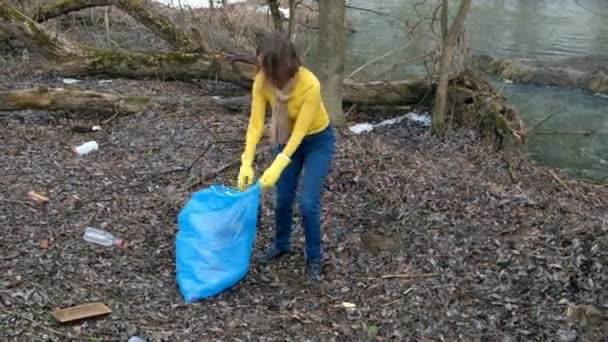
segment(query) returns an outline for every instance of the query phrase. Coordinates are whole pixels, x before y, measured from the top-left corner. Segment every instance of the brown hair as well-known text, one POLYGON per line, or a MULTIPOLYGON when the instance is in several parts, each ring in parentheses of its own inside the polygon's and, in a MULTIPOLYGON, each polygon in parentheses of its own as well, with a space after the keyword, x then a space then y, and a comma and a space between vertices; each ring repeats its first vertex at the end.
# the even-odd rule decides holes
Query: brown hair
POLYGON ((294 45, 290 39, 285 35, 279 32, 273 32, 265 37, 256 50, 256 64, 259 71, 262 71, 272 85, 281 88, 296 74, 301 64, 294 45))

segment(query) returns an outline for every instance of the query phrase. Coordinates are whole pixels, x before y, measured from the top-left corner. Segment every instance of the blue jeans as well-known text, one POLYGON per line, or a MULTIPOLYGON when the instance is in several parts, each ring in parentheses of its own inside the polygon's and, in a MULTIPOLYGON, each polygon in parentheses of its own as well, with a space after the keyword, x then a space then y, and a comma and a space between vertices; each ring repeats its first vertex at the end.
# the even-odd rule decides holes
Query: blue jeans
MULTIPOLYGON (((291 250, 290 238, 292 227, 292 210, 300 174, 303 168, 303 184, 300 199, 300 205, 306 244, 306 258, 311 259, 318 259, 322 258, 321 241, 321 227, 320 208, 322 192, 325 180, 330 171, 335 145, 334 129, 330 126, 323 131, 305 137, 300 145, 291 157, 291 162, 282 173, 276 185, 276 202, 275 217, 276 223, 275 245, 282 250, 291 250)), ((278 145, 276 153, 282 151, 283 145, 278 145)))

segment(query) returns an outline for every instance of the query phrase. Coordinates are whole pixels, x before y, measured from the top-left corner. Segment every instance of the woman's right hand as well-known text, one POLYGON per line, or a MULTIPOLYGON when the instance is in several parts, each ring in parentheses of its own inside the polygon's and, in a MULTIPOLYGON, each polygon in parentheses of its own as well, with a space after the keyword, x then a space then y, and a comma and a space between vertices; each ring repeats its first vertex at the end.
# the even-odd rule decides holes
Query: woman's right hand
POLYGON ((254 170, 251 164, 252 163, 243 163, 241 166, 238 177, 238 187, 240 191, 244 191, 246 187, 253 184, 254 176, 254 170))

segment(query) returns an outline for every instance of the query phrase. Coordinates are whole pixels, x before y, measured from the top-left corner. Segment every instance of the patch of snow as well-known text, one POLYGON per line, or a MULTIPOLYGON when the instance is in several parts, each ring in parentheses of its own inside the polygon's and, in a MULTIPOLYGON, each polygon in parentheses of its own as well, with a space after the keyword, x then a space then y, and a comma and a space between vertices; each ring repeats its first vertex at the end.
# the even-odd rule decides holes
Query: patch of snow
POLYGON ((427 114, 420 114, 413 112, 411 112, 404 115, 390 119, 385 120, 379 123, 374 125, 370 123, 359 123, 349 127, 349 128, 354 134, 359 134, 372 131, 376 127, 380 127, 393 125, 401 122, 406 119, 411 121, 420 123, 424 126, 430 126, 431 122, 431 117, 427 114))
POLYGON ((64 78, 62 79, 63 83, 71 85, 71 84, 75 84, 80 82, 80 80, 68 78, 64 78))

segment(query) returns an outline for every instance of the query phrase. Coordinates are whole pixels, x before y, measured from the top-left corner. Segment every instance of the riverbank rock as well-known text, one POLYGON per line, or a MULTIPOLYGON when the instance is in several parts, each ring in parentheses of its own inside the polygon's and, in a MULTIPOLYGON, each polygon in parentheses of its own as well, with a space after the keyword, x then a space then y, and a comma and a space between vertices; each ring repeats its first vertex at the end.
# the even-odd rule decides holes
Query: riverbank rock
POLYGON ((483 70, 494 73, 504 80, 541 86, 547 86, 583 89, 595 93, 608 94, 608 57, 595 55, 578 57, 534 59, 530 58, 500 58, 484 55, 473 57, 475 66, 483 70))

